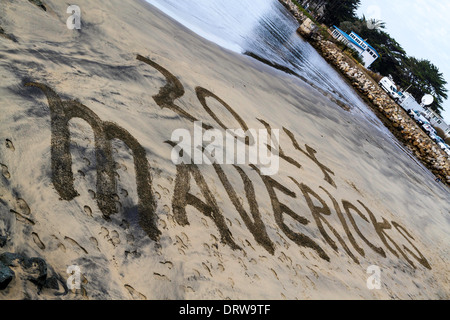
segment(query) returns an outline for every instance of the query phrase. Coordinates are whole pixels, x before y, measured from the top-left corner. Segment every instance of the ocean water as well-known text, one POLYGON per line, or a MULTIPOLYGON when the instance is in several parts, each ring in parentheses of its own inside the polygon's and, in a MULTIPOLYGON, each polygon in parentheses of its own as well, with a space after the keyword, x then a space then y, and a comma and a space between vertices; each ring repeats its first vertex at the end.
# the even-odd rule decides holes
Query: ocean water
POLYGON ((199 35, 229 50, 240 53, 250 53, 279 66, 289 69, 306 81, 335 99, 339 100, 349 106, 353 112, 364 115, 369 120, 379 125, 379 121, 370 109, 340 74, 323 59, 311 45, 297 34, 299 24, 278 0, 181 0, 146 0, 151 4, 199 35))

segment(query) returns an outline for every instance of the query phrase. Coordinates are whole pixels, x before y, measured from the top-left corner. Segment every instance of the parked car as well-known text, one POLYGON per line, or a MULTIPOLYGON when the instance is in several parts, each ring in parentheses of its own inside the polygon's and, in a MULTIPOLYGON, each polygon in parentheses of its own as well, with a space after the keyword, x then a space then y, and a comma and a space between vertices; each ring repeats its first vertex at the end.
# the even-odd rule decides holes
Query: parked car
POLYGON ((429 123, 429 121, 425 116, 424 114, 418 111, 409 109, 411 110, 408 110, 408 114, 420 125, 422 125, 425 123, 429 123))
POLYGON ((380 87, 384 90, 396 101, 400 99, 401 97, 400 93, 397 90, 397 88, 395 84, 392 80, 387 77, 383 77, 379 83, 380 87))
POLYGON ((445 143, 438 143, 438 144, 450 157, 450 146, 445 143))
POLYGON ((440 137, 434 134, 430 136, 435 142, 439 144, 440 143, 445 144, 445 141, 440 137))
POLYGON ((430 123, 426 122, 425 122, 421 125, 422 127, 427 133, 427 134, 431 136, 432 135, 436 136, 437 134, 436 130, 434 128, 430 123))

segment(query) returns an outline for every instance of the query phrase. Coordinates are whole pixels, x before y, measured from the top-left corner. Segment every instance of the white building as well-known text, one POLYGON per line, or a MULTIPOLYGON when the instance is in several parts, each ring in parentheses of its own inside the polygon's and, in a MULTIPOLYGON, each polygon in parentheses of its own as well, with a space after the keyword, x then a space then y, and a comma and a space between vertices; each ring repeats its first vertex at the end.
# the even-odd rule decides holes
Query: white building
POLYGON ((332 33, 332 36, 339 41, 343 42, 344 44, 353 49, 357 52, 362 59, 366 68, 369 68, 372 63, 380 57, 377 51, 364 40, 360 36, 353 32, 349 35, 335 26, 334 25, 334 29, 332 33))
POLYGON ((447 124, 443 119, 443 118, 438 115, 432 110, 428 108, 425 108, 424 110, 424 114, 425 112, 427 118, 430 119, 430 123, 436 128, 439 128, 443 130, 447 136, 450 136, 450 125, 447 124))
POLYGON ((412 110, 425 114, 425 116, 430 122, 432 126, 436 128, 440 128, 444 131, 447 136, 450 136, 450 126, 443 119, 443 118, 438 115, 432 110, 429 108, 425 108, 417 102, 413 96, 407 92, 402 92, 403 96, 399 101, 400 106, 407 111, 411 109, 412 110))

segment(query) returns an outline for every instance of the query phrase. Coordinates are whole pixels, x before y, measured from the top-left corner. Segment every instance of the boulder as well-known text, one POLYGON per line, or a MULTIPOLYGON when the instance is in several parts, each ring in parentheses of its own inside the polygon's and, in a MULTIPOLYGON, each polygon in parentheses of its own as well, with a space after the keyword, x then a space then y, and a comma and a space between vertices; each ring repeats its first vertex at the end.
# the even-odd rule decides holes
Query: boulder
POLYGON ((10 282, 11 282, 15 275, 14 271, 6 265, 1 262, 0 263, 0 290, 2 290, 6 289, 10 282))
POLYGON ((0 234, 0 247, 4 247, 5 246, 7 241, 7 237, 5 236, 1 236, 0 234))
POLYGON ((298 31, 301 35, 307 37, 311 37, 313 33, 314 32, 315 32, 317 28, 313 21, 311 19, 307 18, 306 18, 299 28, 298 31))

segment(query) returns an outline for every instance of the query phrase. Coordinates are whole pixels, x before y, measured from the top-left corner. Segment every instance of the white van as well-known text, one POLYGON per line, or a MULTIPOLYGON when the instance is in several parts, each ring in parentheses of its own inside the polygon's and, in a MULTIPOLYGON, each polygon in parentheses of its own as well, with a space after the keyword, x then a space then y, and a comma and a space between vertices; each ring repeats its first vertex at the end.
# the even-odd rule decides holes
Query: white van
POLYGON ((380 87, 388 93, 391 97, 395 99, 395 100, 400 99, 401 96, 397 90, 397 88, 395 84, 391 79, 387 77, 383 77, 381 81, 379 83, 380 87))

